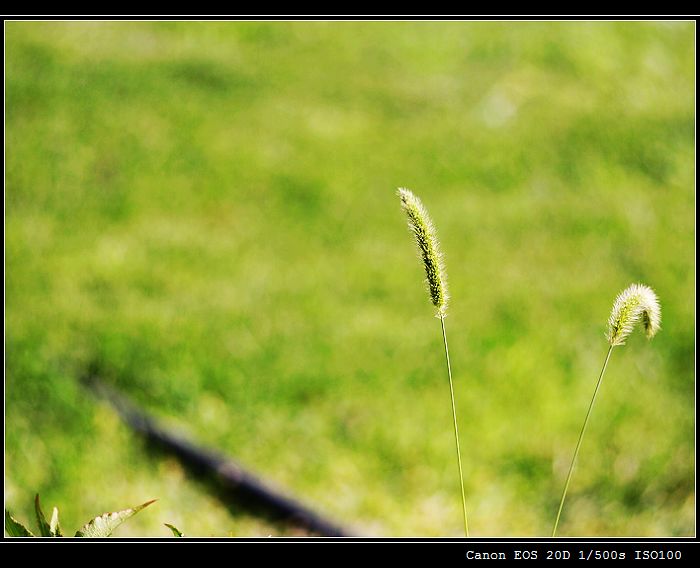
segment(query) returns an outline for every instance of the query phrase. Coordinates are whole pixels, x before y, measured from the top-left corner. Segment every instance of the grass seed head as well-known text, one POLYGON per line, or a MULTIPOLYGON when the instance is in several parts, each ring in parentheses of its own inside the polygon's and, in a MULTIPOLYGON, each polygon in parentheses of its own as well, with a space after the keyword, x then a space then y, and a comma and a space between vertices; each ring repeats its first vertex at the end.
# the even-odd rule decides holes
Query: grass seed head
POLYGON ((425 267, 427 287, 431 301, 436 308, 438 317, 445 317, 449 297, 446 282, 446 276, 438 241, 434 227, 427 211, 420 200, 409 189, 399 188, 397 194, 400 198, 402 207, 408 217, 408 225, 416 240, 421 258, 425 267))
POLYGON ((656 294, 650 287, 640 284, 633 284, 626 289, 617 296, 608 323, 607 339, 612 346, 624 345, 626 339, 633 330, 636 323, 641 319, 647 338, 651 339, 660 329, 661 317, 661 308, 656 294))

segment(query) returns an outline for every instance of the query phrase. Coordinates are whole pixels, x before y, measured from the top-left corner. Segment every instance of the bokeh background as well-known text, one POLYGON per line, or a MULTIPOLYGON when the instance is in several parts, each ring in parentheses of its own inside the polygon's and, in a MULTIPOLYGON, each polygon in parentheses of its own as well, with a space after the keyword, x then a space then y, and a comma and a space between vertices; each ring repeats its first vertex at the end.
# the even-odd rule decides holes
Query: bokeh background
POLYGON ((78 382, 90 368, 180 433, 225 452, 319 510, 369 536, 460 536, 462 521, 440 329, 421 282, 424 277, 394 191, 398 185, 414 189, 430 210, 443 244, 453 299, 447 322, 456 387, 471 528, 475 536, 548 535, 580 426, 607 347, 603 334, 613 299, 628 284, 640 281, 655 287, 663 307, 663 331, 650 343, 638 332, 614 352, 572 482, 560 535, 694 535, 694 54, 695 26, 687 22, 227 22, 7 22, 6 29, 6 260, 5 499, 17 518, 32 523, 32 497, 39 492, 46 507, 59 506, 64 527, 74 530, 95 514, 158 498, 160 502, 119 528, 118 535, 169 535, 165 521, 192 535, 295 535, 294 528, 271 524, 234 505, 227 507, 169 457, 154 453, 78 382))

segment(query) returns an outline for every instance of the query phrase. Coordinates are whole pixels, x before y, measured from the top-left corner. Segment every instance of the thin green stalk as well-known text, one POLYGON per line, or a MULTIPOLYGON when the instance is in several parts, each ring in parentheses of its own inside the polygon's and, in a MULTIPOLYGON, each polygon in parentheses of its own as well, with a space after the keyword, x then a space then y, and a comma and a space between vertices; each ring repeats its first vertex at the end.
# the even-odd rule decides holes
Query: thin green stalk
POLYGON ((465 532, 466 537, 469 537, 466 502, 465 496, 464 481, 460 447, 456 411, 454 392, 451 370, 447 340, 444 320, 444 316, 441 315, 440 318, 444 345, 450 390, 454 428, 458 465, 459 471, 461 492, 463 509, 465 532))
POLYGON ((569 486, 576 461, 589 420, 593 406, 595 401, 609 360, 614 346, 611 344, 609 348, 599 377, 590 403, 585 418, 575 449, 566 480, 556 519, 552 533, 553 538, 556 534, 561 514, 569 486))

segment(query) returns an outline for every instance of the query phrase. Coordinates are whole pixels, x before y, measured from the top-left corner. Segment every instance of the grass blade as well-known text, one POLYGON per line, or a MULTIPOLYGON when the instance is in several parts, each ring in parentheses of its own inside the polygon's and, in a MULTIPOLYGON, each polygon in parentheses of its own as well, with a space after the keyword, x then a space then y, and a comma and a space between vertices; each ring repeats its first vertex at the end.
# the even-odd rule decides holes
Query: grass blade
POLYGON ((17 520, 13 518, 7 509, 5 511, 5 529, 10 537, 34 537, 33 533, 17 520))
POLYGON ((75 536, 91 538, 100 537, 107 537, 111 535, 114 530, 126 520, 156 501, 157 500, 151 500, 139 506, 116 512, 106 513, 91 520, 78 531, 75 536))

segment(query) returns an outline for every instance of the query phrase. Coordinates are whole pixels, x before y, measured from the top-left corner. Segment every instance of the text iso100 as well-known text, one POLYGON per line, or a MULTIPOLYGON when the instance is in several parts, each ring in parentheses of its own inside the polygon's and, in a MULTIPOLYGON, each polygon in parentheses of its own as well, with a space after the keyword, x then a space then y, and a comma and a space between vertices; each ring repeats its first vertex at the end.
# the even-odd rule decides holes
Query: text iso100
POLYGON ((634 560, 681 560, 682 555, 680 550, 635 550, 634 560))

